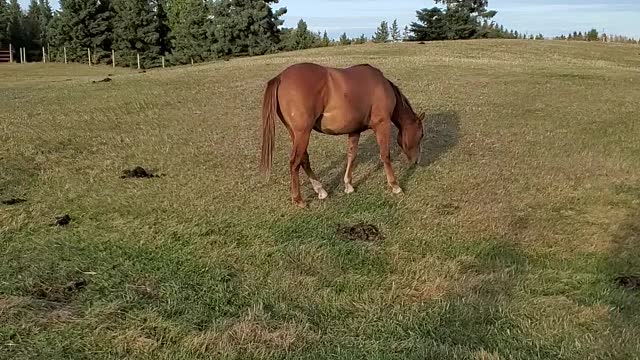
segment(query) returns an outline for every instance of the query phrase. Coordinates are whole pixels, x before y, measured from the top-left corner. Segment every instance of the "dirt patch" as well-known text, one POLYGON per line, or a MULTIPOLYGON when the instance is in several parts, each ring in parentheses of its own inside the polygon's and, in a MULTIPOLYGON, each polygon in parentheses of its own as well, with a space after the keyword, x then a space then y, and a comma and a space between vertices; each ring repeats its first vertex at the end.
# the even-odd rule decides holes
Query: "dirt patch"
POLYGON ((44 300, 63 303, 67 302, 76 294, 82 290, 85 289, 88 284, 87 280, 81 278, 73 280, 62 286, 48 286, 45 284, 41 284, 32 290, 32 295, 34 298, 44 300))
POLYGON ((616 283, 620 286, 626 289, 632 290, 636 290, 640 289, 640 276, 620 276, 615 279, 616 283))
POLYGON ((71 221, 71 217, 69 215, 65 214, 66 215, 58 216, 57 216, 53 226, 64 226, 68 225, 71 221))
POLYGON ((0 203, 4 204, 5 205, 13 205, 21 203, 28 201, 27 200, 20 198, 11 198, 13 199, 9 199, 0 201, 0 203))
POLYGON ((383 239, 383 237, 380 231, 375 225, 362 223, 357 223, 359 224, 344 226, 340 226, 337 231, 338 236, 346 239, 352 241, 359 241, 374 242, 383 239))
POLYGON ((155 175, 151 170, 144 169, 143 167, 137 166, 132 169, 127 169, 122 171, 123 175, 122 174, 121 178, 153 178, 160 177, 159 175, 155 175))
POLYGON ((105 78, 101 80, 95 80, 91 82, 93 83, 97 83, 108 82, 112 81, 112 79, 108 77, 105 78))
POLYGON ((438 214, 444 216, 448 216, 453 215, 460 210, 460 206, 456 204, 452 203, 444 203, 442 204, 437 204, 435 208, 438 214))

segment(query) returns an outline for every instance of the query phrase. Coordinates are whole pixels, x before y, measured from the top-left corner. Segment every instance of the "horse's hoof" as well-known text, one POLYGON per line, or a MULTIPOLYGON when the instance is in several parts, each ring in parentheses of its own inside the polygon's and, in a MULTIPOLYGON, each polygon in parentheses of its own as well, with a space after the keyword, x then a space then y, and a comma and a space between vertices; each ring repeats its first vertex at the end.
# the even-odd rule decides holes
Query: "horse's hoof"
POLYGON ((296 201, 294 199, 293 203, 294 203, 296 207, 303 209, 307 207, 307 204, 303 201, 302 200, 296 201))
POLYGON ((323 200, 327 198, 328 196, 328 194, 326 190, 322 189, 318 192, 318 198, 321 200, 323 200))
POLYGON ((345 184, 345 188, 344 192, 348 194, 354 193, 355 191, 352 185, 351 184, 347 184, 346 186, 345 184))
POLYGON ((393 186, 392 189, 392 193, 395 194, 403 194, 403 190, 398 186, 393 186))

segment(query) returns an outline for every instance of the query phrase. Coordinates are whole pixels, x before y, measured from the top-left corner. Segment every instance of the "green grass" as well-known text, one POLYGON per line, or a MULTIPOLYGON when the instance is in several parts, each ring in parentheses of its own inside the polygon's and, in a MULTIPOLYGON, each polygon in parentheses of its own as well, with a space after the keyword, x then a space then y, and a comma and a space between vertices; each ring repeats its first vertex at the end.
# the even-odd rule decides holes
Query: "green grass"
POLYGON ((632 46, 541 41, 462 41, 420 44, 369 45, 323 49, 138 73, 121 69, 56 64, 0 65, 0 199, 22 197, 29 201, 12 206, 0 205, 0 359, 208 358, 471 359, 638 359, 640 352, 640 293, 621 288, 613 281, 617 275, 640 275, 640 110, 640 48, 632 46), (301 175, 308 210, 299 210, 290 203, 288 165, 289 139, 279 123, 273 174, 269 183, 258 175, 260 108, 265 82, 292 63, 307 60, 338 67, 367 62, 382 69, 428 117, 422 166, 410 170, 394 147, 394 165, 406 193, 400 197, 389 194, 372 135, 363 136, 354 176, 356 194, 343 195, 341 180, 346 160, 346 138, 313 134, 310 147, 311 164, 331 194, 324 202, 317 200, 305 176, 301 175), (349 242, 336 235, 337 227, 362 221, 379 226, 385 239, 374 243, 349 242), (120 179, 121 170, 140 165, 167 175, 156 179, 120 179), (52 227, 55 216, 67 213, 74 219, 67 228, 52 227), (112 73, 113 82, 91 83, 112 73))

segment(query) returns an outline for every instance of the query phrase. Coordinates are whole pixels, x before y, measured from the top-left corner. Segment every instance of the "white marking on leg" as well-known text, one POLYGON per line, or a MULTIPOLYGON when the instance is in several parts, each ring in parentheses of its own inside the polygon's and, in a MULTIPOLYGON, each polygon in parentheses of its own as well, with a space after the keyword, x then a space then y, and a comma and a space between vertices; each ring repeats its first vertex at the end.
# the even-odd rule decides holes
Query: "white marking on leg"
POLYGON ((403 191, 398 185, 392 187, 392 192, 395 194, 402 194, 403 192, 403 191))
POLYGON ((321 200, 328 198, 328 194, 321 183, 319 181, 312 179, 310 179, 310 181, 314 190, 318 195, 318 198, 321 200))
POLYGON ((345 183, 345 193, 349 194, 354 193, 355 190, 354 190, 353 186, 349 183, 345 183))

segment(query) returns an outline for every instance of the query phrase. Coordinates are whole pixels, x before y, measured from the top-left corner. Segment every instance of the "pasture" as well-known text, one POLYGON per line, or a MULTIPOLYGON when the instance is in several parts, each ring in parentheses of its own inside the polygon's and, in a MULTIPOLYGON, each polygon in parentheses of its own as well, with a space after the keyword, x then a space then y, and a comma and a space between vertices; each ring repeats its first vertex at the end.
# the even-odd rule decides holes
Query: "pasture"
POLYGON ((313 50, 147 71, 55 64, 0 65, 0 200, 23 198, 26 202, 0 206, 0 359, 152 358, 157 359, 251 358, 286 359, 639 359, 640 350, 640 292, 618 276, 640 276, 640 49, 636 46, 576 42, 483 40, 413 44, 366 45, 313 50), (309 150, 312 166, 330 195, 319 201, 301 170, 301 187, 307 210, 291 205, 288 174, 289 136, 278 120, 272 176, 268 181, 259 175, 261 101, 266 81, 291 64, 304 61, 342 67, 366 62, 379 68, 402 89, 416 110, 427 112, 421 165, 408 167, 393 140, 392 161, 405 195, 390 193, 371 132, 362 135, 354 176, 355 194, 344 194, 342 181, 347 149, 346 137, 312 134, 309 150), (364 241, 342 237, 339 227, 359 223, 374 224, 384 237, 364 241), (163 175, 147 179, 121 179, 122 171, 138 165, 163 175), (72 221, 67 226, 51 226, 57 216, 68 214, 72 221), (112 81, 92 83, 109 75, 112 81))

